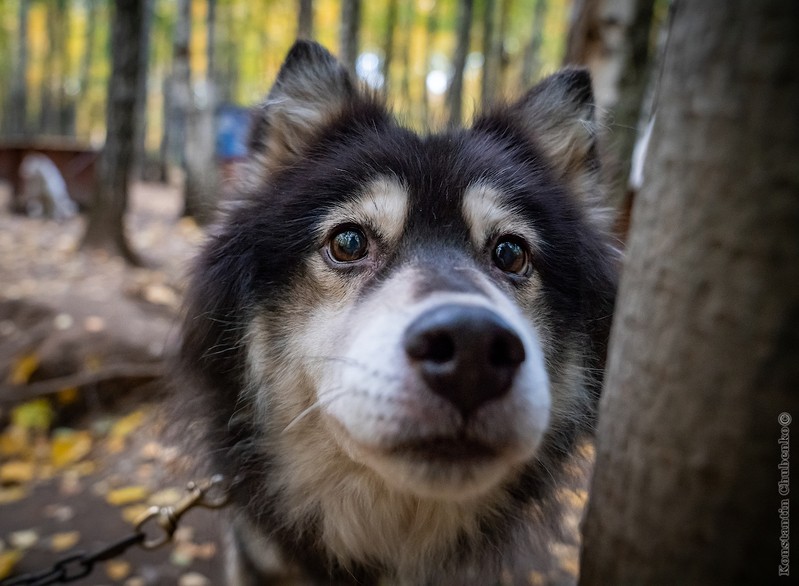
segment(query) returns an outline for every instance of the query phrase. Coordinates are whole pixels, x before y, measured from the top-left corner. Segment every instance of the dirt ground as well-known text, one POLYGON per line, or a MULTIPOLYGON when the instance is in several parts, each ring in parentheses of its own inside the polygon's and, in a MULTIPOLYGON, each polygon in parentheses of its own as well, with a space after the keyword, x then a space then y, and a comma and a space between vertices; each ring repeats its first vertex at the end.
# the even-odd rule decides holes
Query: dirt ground
MULTIPOLYGON (((192 221, 181 219, 178 190, 163 185, 135 184, 127 225, 134 248, 147 262, 150 268, 132 268, 117 259, 77 250, 84 226, 82 217, 59 223, 7 214, 8 187, 0 182, 0 579, 49 568, 57 560, 76 551, 95 551, 132 533, 133 521, 150 506, 173 504, 185 495, 185 484, 192 478, 190 461, 164 439, 170 423, 161 416, 162 386, 160 382, 174 348, 182 294, 190 261, 204 234, 192 221)), ((122 556, 97 565, 91 575, 72 583, 88 586, 224 585, 217 511, 196 508, 185 516, 172 543, 151 553, 134 546, 122 556)), ((558 585, 574 584, 577 571, 577 527, 585 495, 584 486, 575 486, 568 491, 574 507, 567 520, 572 535, 555 549, 560 563, 546 575, 536 572, 507 582, 558 585)))

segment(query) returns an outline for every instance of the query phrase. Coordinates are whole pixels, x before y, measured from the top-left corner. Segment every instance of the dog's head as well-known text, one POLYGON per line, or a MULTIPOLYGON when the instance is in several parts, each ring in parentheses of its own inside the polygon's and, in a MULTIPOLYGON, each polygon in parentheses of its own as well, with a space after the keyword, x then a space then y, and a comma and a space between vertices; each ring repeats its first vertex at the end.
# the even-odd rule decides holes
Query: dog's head
POLYGON ((577 429, 591 422, 614 293, 611 253, 602 233, 592 97, 588 73, 569 69, 543 81, 520 100, 479 117, 471 128, 422 137, 398 125, 380 101, 358 90, 343 67, 319 45, 300 41, 291 51, 255 121, 251 139, 248 197, 234 206, 204 252, 191 291, 183 356, 215 391, 215 411, 237 446, 246 435, 248 451, 266 450, 311 478, 312 469, 329 463, 372 476, 392 489, 427 498, 469 500, 512 478, 522 478, 536 463, 566 451, 577 429))

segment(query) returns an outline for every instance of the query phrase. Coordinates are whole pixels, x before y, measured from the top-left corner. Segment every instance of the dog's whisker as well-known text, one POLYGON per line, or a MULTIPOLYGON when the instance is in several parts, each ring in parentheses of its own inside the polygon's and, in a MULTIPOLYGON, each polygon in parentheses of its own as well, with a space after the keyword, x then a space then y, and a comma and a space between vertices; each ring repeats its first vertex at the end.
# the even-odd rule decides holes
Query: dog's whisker
POLYGON ((329 393, 324 397, 320 398, 301 412, 289 422, 287 426, 283 429, 281 433, 286 433, 292 429, 306 417, 313 412, 330 405, 338 399, 350 394, 347 390, 342 390, 334 393, 329 393))

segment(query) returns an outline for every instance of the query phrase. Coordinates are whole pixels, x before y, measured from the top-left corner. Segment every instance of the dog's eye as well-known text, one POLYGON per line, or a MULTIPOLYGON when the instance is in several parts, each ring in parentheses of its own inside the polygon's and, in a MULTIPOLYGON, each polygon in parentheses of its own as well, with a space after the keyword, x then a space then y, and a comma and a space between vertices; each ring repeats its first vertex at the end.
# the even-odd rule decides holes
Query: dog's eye
POLYGON ((498 240, 492 254, 492 260, 497 267, 504 272, 522 276, 526 275, 529 271, 530 267, 530 253, 525 243, 518 238, 513 236, 504 236, 498 240))
POLYGON ((346 227, 333 234, 329 244, 329 252, 332 259, 338 262, 352 262, 362 258, 366 255, 368 242, 366 237, 362 231, 355 227, 346 227))

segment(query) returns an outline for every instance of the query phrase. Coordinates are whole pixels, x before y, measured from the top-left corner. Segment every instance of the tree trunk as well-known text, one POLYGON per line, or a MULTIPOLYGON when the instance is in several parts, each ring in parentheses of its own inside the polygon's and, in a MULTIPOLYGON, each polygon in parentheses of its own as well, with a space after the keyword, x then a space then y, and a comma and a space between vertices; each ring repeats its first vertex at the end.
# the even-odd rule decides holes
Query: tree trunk
POLYGON ((413 104, 411 94, 411 78, 413 67, 411 58, 412 34, 415 16, 414 3, 409 1, 403 8, 402 21, 402 26, 405 32, 401 58, 402 62, 401 93, 402 99, 406 105, 409 113, 413 104))
POLYGON ((645 183, 634 208, 628 254, 611 341, 605 392, 600 407, 596 471, 584 529, 581 584, 714 585, 776 583, 781 571, 789 571, 789 443, 791 417, 799 415, 799 166, 799 34, 799 3, 780 0, 712 0, 678 3, 669 43, 645 183))
POLYGON ((215 11, 213 7, 215 0, 209 0, 207 19, 209 69, 207 78, 196 85, 191 94, 193 98, 189 106, 186 130, 186 140, 184 145, 185 163, 185 200, 184 215, 193 217, 200 225, 207 225, 213 218, 216 207, 216 195, 218 191, 215 155, 215 113, 217 100, 216 88, 210 67, 213 60, 212 54, 215 41, 212 35, 215 28, 215 11))
POLYGON ((397 27, 398 15, 398 0, 389 0, 387 10, 385 35, 384 39, 383 52, 384 56, 383 65, 384 84, 383 89, 384 94, 388 95, 391 88, 391 66, 393 61, 395 32, 397 27))
POLYGON ((298 0, 298 20, 297 39, 313 39, 313 0, 298 0))
POLYGON ((359 50, 359 42, 361 11, 361 0, 342 0, 341 7, 340 46, 340 60, 346 66, 349 71, 354 72, 359 50))
POLYGON ((541 66, 541 57, 540 53, 543 42, 543 34, 546 17, 548 9, 548 0, 536 0, 533 17, 533 27, 530 40, 525 50, 522 71, 522 82, 525 89, 531 87, 538 78, 540 74, 541 66))
POLYGON ((97 187, 94 193, 83 243, 83 248, 99 248, 114 254, 119 254, 134 265, 140 263, 128 244, 124 230, 124 215, 128 200, 128 185, 134 148, 133 138, 136 125, 136 103, 138 84, 142 83, 140 52, 141 30, 144 19, 144 0, 119 0, 114 4, 115 10, 112 26, 112 69, 109 81, 107 112, 107 139, 98 163, 97 187))
POLYGON ((498 35, 495 34, 496 12, 496 2, 493 0, 484 0, 482 48, 483 59, 483 63, 481 83, 481 105, 484 110, 493 100, 495 87, 500 65, 500 55, 495 52, 495 39, 498 35))
POLYGON ((453 59, 453 73, 448 95, 449 120, 450 126, 456 126, 462 123, 462 111, 463 89, 464 70, 469 50, 473 7, 473 0, 459 0, 458 4, 459 10, 457 28, 457 41, 455 53, 453 59))
POLYGON ((91 71, 94 60, 95 34, 97 27, 98 0, 87 0, 87 18, 86 31, 84 37, 84 43, 83 52, 80 64, 79 79, 79 91, 81 95, 85 96, 91 81, 91 71))
POLYGON ((16 46, 17 52, 14 65, 13 74, 6 112, 5 129, 8 134, 24 136, 27 132, 27 112, 28 95, 26 75, 28 66, 28 26, 29 0, 20 0, 18 15, 18 33, 16 46))
POLYGON ((143 178, 147 160, 146 140, 147 128, 147 104, 149 81, 149 68, 152 22, 154 14, 154 6, 155 0, 142 0, 144 7, 144 12, 142 25, 139 56, 140 60, 140 69, 142 80, 137 89, 136 110, 135 152, 134 157, 135 176, 143 178))
POLYGON ((564 63, 586 65, 591 70, 597 104, 601 110, 608 113, 605 120, 611 127, 611 160, 607 162, 613 176, 618 178, 609 194, 609 204, 615 209, 620 209, 626 193, 626 186, 646 82, 650 55, 654 0, 578 0, 574 5, 564 63))

